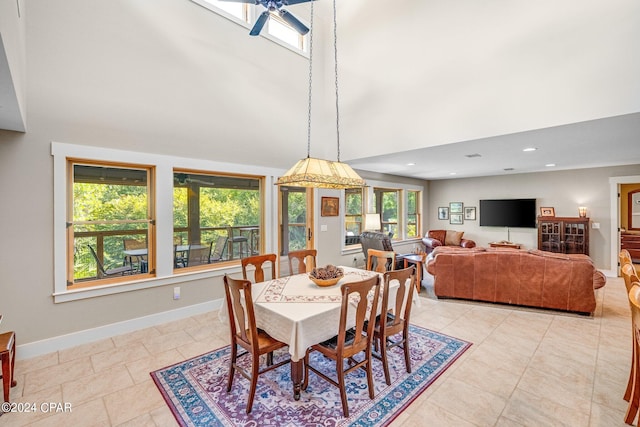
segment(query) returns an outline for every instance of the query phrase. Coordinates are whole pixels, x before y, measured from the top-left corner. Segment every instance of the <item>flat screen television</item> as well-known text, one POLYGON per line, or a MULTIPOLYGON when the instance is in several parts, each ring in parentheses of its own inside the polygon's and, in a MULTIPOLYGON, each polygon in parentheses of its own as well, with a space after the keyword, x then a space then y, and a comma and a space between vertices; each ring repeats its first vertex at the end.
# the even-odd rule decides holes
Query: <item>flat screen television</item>
POLYGON ((480 200, 479 212, 480 226, 510 227, 523 228, 536 228, 536 199, 495 199, 493 200, 480 200))

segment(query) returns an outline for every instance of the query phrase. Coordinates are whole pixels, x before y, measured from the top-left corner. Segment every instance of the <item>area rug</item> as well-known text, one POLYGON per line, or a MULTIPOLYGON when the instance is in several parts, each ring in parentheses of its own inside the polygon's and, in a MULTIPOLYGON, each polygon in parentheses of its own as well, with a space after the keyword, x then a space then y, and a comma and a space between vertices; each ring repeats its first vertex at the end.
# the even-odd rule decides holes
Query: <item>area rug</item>
MULTIPOLYGON (((288 364, 259 376, 252 412, 248 416, 245 412, 249 385, 249 381, 236 372, 231 392, 227 393, 226 389, 230 349, 228 346, 150 373, 177 421, 182 426, 317 426, 386 426, 394 419, 458 358, 468 349, 471 343, 423 328, 411 325, 410 330, 412 373, 406 373, 403 352, 396 348, 388 352, 391 386, 386 385, 381 362, 375 358, 373 364, 375 399, 369 399, 365 372, 361 369, 346 375, 348 402, 350 417, 343 418, 339 390, 311 372, 307 391, 302 391, 300 400, 294 401, 288 364)), ((314 351, 312 363, 327 372, 335 372, 335 364, 314 351)), ((287 356, 286 350, 274 355, 276 360, 287 356)), ((247 356, 240 359, 249 362, 251 357, 247 356)))

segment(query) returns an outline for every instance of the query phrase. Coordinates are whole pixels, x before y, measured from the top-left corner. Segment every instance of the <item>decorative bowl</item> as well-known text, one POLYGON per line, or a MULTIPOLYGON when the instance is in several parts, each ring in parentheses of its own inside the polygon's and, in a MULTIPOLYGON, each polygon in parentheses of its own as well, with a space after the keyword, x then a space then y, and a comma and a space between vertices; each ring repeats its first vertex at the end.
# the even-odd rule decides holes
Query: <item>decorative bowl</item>
POLYGON ((339 281, 341 279, 345 276, 343 275, 329 279, 320 279, 316 278, 310 274, 308 275, 309 279, 315 283, 317 285, 321 287, 326 287, 336 285, 339 281))

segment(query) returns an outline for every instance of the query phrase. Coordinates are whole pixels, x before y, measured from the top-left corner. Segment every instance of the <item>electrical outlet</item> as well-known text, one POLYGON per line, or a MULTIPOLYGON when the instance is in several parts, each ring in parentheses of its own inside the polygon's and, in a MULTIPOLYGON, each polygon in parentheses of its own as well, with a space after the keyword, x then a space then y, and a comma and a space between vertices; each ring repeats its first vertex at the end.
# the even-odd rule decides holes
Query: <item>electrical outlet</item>
POLYGON ((600 223, 594 222, 592 224, 592 228, 595 229, 599 229, 600 227, 600 223))
POLYGON ((181 294, 181 290, 180 287, 174 287, 173 292, 173 299, 176 300, 180 299, 181 294))

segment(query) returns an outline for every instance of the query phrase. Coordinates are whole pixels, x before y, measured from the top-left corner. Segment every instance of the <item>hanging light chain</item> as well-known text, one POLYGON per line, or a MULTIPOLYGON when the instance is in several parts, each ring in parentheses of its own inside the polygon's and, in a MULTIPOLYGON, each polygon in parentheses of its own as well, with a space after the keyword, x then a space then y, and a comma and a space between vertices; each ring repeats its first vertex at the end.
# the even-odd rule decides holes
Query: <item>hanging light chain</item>
POLYGON ((310 5, 311 9, 310 20, 309 43, 309 75, 308 98, 308 132, 307 153, 307 157, 310 157, 311 139, 311 128, 312 106, 312 89, 313 49, 313 29, 314 3, 312 0, 310 5))
POLYGON ((336 98, 335 96, 336 110, 336 127, 337 149, 337 161, 340 162, 340 142, 339 119, 339 107, 338 84, 338 65, 337 42, 337 21, 336 0, 333 0, 333 9, 334 43, 334 57, 335 79, 335 90, 336 98))

